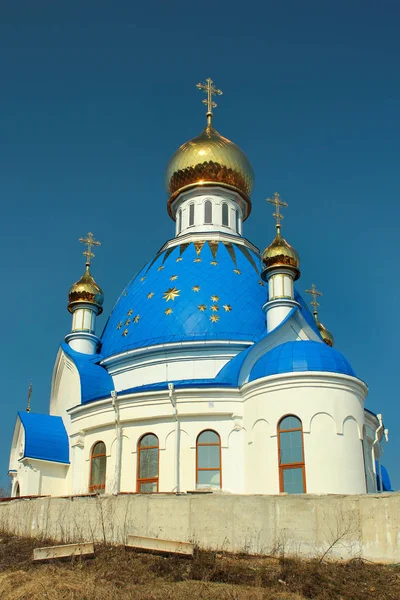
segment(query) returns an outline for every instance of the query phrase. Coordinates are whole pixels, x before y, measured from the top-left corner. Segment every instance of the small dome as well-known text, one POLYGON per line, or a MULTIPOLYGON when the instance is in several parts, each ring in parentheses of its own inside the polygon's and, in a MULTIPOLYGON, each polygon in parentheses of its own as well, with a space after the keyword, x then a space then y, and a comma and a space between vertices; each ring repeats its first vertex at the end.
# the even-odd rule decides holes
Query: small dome
POLYGON ((328 346, 333 347, 334 343, 334 338, 332 334, 328 331, 320 321, 316 317, 316 323, 321 336, 323 340, 328 346))
POLYGON ((74 283, 69 292, 68 297, 69 302, 68 307, 69 312, 73 313, 73 307, 78 303, 87 303, 96 305, 99 310, 98 314, 102 313, 102 307, 104 300, 103 292, 97 284, 91 274, 88 265, 84 274, 76 283, 74 283))
POLYGON ((267 353, 256 362, 251 371, 249 381, 251 381, 268 376, 282 373, 315 371, 340 373, 355 377, 355 373, 347 360, 341 353, 321 342, 300 340, 285 343, 276 347, 267 353))
POLYGON ((298 252, 281 236, 279 228, 278 233, 273 241, 264 251, 262 255, 262 260, 265 266, 262 274, 269 272, 272 268, 281 267, 290 268, 295 272, 294 280, 297 280, 300 276, 300 258, 298 252))
POLYGON ((167 190, 170 195, 168 209, 171 215, 170 204, 182 190, 197 185, 219 184, 233 189, 241 194, 248 206, 246 218, 250 212, 251 205, 250 198, 254 180, 254 175, 250 162, 242 150, 235 144, 218 133, 210 124, 200 135, 182 145, 174 154, 167 165, 165 182, 167 190))

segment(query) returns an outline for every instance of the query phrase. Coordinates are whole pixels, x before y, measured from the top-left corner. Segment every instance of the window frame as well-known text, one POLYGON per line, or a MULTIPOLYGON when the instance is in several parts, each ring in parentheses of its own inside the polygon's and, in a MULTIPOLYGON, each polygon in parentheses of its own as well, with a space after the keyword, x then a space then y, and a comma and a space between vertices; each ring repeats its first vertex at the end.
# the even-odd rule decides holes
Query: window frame
POLYGON ((177 232, 178 236, 181 233, 182 229, 182 209, 179 209, 178 214, 177 232))
POLYGON ((222 221, 222 226, 229 227, 229 207, 227 203, 228 202, 223 202, 222 205, 222 215, 221 213, 222 221), (224 210, 226 213, 226 219, 224 219, 224 210))
POLYGON ((291 414, 286 414, 279 420, 277 428, 278 446, 278 455, 279 477, 279 489, 280 493, 285 492, 284 485, 284 471, 290 469, 297 469, 301 468, 302 472, 303 492, 300 493, 307 493, 306 481, 305 466, 304 443, 304 437, 302 421, 297 415, 291 414), (295 462, 282 465, 281 462, 281 433, 295 432, 293 431, 301 431, 302 451, 302 462, 295 462), (300 427, 289 429, 281 429, 281 423, 288 417, 295 417, 300 423, 300 427))
MULTIPOLYGON (((196 489, 199 484, 198 479, 199 471, 219 471, 219 488, 215 489, 222 489, 222 450, 221 437, 218 432, 212 429, 207 428, 201 431, 198 435, 196 439, 196 489), (219 468, 199 468, 198 458, 199 454, 198 450, 199 446, 219 446, 219 468), (199 443, 200 436, 207 432, 211 432, 217 435, 218 439, 218 443, 199 443)), ((210 486, 211 489, 216 486, 210 486)))
POLYGON ((139 439, 137 443, 137 463, 136 486, 136 492, 142 494, 147 494, 158 493, 159 489, 160 460, 160 444, 158 436, 154 432, 149 431, 142 435, 139 439), (140 453, 144 450, 155 449, 153 448, 158 448, 157 459, 157 470, 158 474, 156 478, 155 477, 149 478, 140 478, 140 453), (158 443, 157 446, 146 446, 141 449, 141 442, 147 435, 151 435, 155 437, 158 443), (148 483, 156 483, 156 492, 146 492, 141 490, 141 485, 148 483))
POLYGON ((189 204, 189 210, 188 227, 191 227, 195 225, 195 205, 193 202, 189 204))
POLYGON ((93 444, 90 455, 90 470, 89 489, 89 493, 105 493, 106 482, 107 468, 107 452, 106 445, 103 440, 98 440, 93 444), (105 458, 104 484, 92 484, 93 468, 93 458, 100 458, 105 456, 105 458), (105 450, 104 453, 98 454, 94 454, 95 447, 101 443, 104 445, 105 450))
POLYGON ((207 199, 204 203, 204 224, 207 225, 212 225, 213 223, 213 204, 211 200, 207 199), (207 221, 207 210, 208 204, 210 207, 210 219, 211 220, 207 221))
POLYGON ((240 215, 239 210, 237 207, 235 210, 235 226, 236 234, 237 232, 240 236, 240 215))

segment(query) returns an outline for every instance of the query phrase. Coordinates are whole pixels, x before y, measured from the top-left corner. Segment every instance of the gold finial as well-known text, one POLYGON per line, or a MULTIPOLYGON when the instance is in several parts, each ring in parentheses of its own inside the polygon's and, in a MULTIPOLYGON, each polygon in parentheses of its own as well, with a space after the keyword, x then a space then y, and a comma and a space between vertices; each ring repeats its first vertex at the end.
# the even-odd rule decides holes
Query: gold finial
POLYGON ((91 263, 91 257, 92 259, 95 255, 91 250, 93 246, 100 246, 101 244, 100 242, 95 240, 93 236, 92 232, 88 232, 87 237, 88 238, 79 238, 80 242, 87 245, 87 249, 83 252, 83 255, 86 256, 86 267, 89 267, 91 263))
POLYGON ((317 297, 319 297, 323 295, 320 291, 318 291, 314 283, 313 283, 310 289, 306 290, 306 293, 308 293, 312 295, 313 299, 310 304, 312 305, 314 309, 313 313, 316 318, 318 317, 318 310, 319 304, 317 301, 317 297))
POLYGON ((30 413, 31 409, 31 405, 32 387, 32 382, 31 380, 29 386, 28 390, 27 403, 27 407, 26 412, 29 413, 30 413))
POLYGON ((222 95, 222 91, 213 86, 213 81, 208 77, 205 84, 198 83, 196 86, 199 89, 203 91, 207 94, 207 98, 204 98, 202 102, 207 106, 207 127, 211 126, 212 119, 213 115, 212 109, 217 107, 217 104, 212 98, 213 95, 222 95))
POLYGON ((286 207, 289 205, 288 204, 280 199, 280 197, 279 193, 275 192, 272 198, 267 198, 266 200, 267 202, 275 205, 275 212, 273 213, 273 217, 275 217, 276 221, 276 228, 278 232, 279 234, 280 232, 281 224, 281 220, 284 218, 280 211, 280 207, 286 207))

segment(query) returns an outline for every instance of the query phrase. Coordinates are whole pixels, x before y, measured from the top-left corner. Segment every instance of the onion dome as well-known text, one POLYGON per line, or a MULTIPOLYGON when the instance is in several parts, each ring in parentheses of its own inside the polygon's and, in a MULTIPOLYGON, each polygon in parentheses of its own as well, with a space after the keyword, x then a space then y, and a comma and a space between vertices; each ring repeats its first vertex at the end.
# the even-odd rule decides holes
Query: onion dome
POLYGON ((333 347, 334 343, 334 338, 332 334, 327 330, 323 324, 319 321, 318 317, 315 317, 316 323, 321 336, 323 340, 328 346, 333 347))
POLYGON ((246 204, 244 219, 249 215, 251 208, 250 196, 254 180, 253 170, 247 157, 241 149, 231 141, 218 133, 212 126, 208 125, 201 134, 184 144, 177 150, 168 163, 165 181, 167 190, 170 196, 168 203, 168 211, 171 216, 171 203, 181 192, 192 187, 202 185, 213 185, 217 184, 234 190, 242 196, 246 204))
POLYGON ((94 279, 90 272, 89 265, 86 265, 86 269, 83 275, 70 289, 68 296, 68 311, 72 313, 77 304, 82 303, 96 305, 99 314, 103 311, 102 307, 104 300, 104 296, 103 292, 94 279))
POLYGON ((284 268, 292 270, 294 274, 294 280, 297 280, 300 276, 300 271, 299 267, 300 263, 300 258, 298 252, 280 235, 280 228, 278 228, 276 237, 270 245, 266 248, 262 254, 262 260, 264 264, 263 276, 267 274, 270 270, 278 268, 284 268))

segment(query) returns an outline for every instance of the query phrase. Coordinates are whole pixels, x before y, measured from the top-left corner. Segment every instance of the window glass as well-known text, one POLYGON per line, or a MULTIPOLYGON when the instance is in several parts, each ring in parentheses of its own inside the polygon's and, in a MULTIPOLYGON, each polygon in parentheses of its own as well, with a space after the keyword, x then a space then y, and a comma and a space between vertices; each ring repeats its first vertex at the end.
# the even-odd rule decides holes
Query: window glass
POLYGON ((204 223, 207 224, 212 224, 212 202, 207 200, 204 205, 204 223))
POLYGON ((194 224, 194 211, 195 207, 194 204, 190 204, 189 209, 189 226, 193 226, 194 224))
POLYGON ((198 468, 214 468, 219 469, 220 457, 220 449, 219 445, 211 446, 198 446, 198 468))
POLYGON ((92 455, 105 454, 106 454, 106 448, 104 443, 102 442, 97 442, 93 448, 92 455))
POLYGON ((300 466, 300 468, 291 468, 283 470, 283 475, 284 491, 287 493, 304 493, 303 478, 303 470, 300 466))
POLYGON ((226 203, 225 203, 223 203, 222 206, 222 224, 225 226, 229 226, 228 206, 226 203))
POLYGON ((152 493, 157 492, 157 482, 153 482, 149 483, 141 483, 140 486, 140 492, 145 493, 152 493))
POLYGON ((140 442, 140 446, 141 448, 154 446, 158 447, 158 438, 153 434, 147 434, 142 438, 140 442))
POLYGON ((294 416, 288 416, 283 419, 280 423, 280 430, 299 429, 301 429, 302 425, 300 420, 294 416))
POLYGON ((198 485, 206 487, 220 487, 220 470, 205 470, 198 472, 198 485))
POLYGON ((182 211, 181 208, 178 212, 178 225, 177 230, 178 228, 178 233, 180 233, 182 229, 182 211))
POLYGON ((139 440, 138 449, 138 466, 137 491, 143 493, 152 493, 158 491, 159 461, 159 442, 157 436, 150 433, 144 436, 139 440))
POLYGON ((220 440, 220 439, 217 433, 211 430, 208 430, 201 433, 198 438, 198 443, 201 444, 207 444, 212 443, 219 444, 220 440))
POLYGON ((240 233, 239 228, 239 211, 237 208, 235 212, 236 222, 236 229, 237 233, 240 233))
POLYGON ((293 431, 289 432, 280 432, 280 464, 300 463, 303 461, 302 448, 302 431, 293 431))
POLYGON ((92 469, 91 486, 100 486, 105 484, 106 464, 106 456, 102 456, 98 457, 93 457, 92 462, 92 469))
POLYGON ((154 448, 141 449, 140 454, 140 479, 158 478, 158 447, 154 448))

